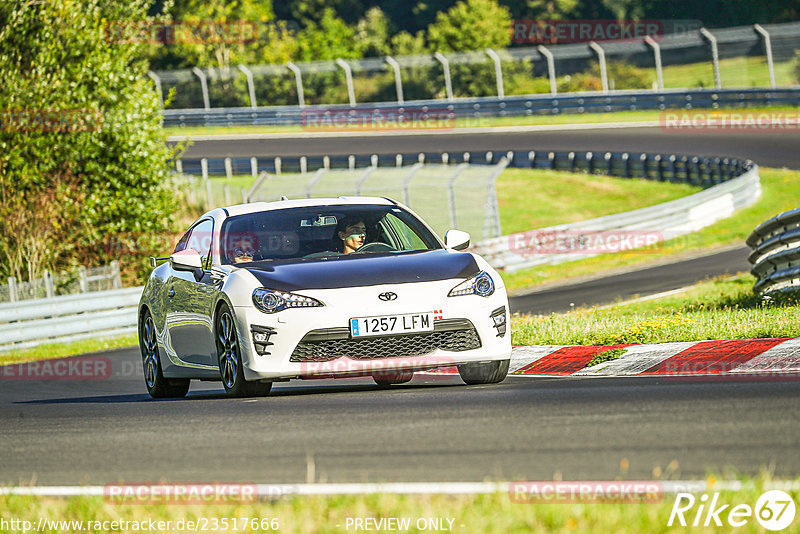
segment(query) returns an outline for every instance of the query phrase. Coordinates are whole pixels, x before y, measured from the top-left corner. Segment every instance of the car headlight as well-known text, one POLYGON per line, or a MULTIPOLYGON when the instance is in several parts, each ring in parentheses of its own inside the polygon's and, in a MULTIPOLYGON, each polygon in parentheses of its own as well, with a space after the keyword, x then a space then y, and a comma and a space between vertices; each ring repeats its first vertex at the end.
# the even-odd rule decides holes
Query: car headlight
POLYGON ((288 308, 296 308, 319 307, 324 305, 317 300, 312 298, 287 292, 276 291, 264 288, 258 288, 253 291, 252 299, 255 306, 261 311, 267 313, 275 313, 288 308))
POLYGON ((494 283, 490 275, 487 272, 483 271, 478 274, 460 283, 451 290, 448 295, 450 297, 475 294, 480 296, 487 297, 493 294, 495 289, 494 283))

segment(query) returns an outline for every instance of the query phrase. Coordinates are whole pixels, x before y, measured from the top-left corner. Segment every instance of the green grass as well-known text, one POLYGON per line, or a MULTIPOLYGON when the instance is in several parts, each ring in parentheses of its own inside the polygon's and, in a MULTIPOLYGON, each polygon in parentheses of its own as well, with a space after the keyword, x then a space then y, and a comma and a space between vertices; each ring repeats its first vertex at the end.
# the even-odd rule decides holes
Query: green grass
POLYGON ((574 222, 632 210, 669 201, 698 192, 701 188, 684 184, 665 183, 642 179, 627 179, 604 176, 553 171, 511 168, 505 170, 498 179, 497 186, 502 231, 504 235, 560 224, 574 222), (577 196, 574 191, 581 191, 577 196))
POLYGON ((71 356, 104 350, 128 347, 138 345, 138 338, 136 334, 132 334, 123 336, 82 340, 66 343, 59 343, 45 344, 29 349, 8 351, 0 353, 0 365, 4 365, 71 356))
POLYGON ((512 343, 530 345, 604 345, 690 341, 713 339, 734 339, 795 337, 800 335, 800 317, 797 297, 763 299, 753 295, 752 288, 755 278, 747 273, 730 278, 710 280, 699 284, 680 294, 600 308, 580 309, 567 313, 544 316, 516 315, 512 317, 512 343))
POLYGON ((626 349, 622 348, 616 348, 612 349, 598 353, 585 367, 591 367, 608 361, 612 361, 617 359, 626 353, 626 349))
MULTIPOLYGON (((768 67, 764 56, 755 57, 739 57, 720 60, 720 74, 722 88, 757 87, 769 87, 770 81, 768 67)), ((715 82, 712 62, 708 62, 680 65, 667 66, 663 68, 664 83, 666 88, 691 88, 698 87, 715 88, 715 82)), ((774 62, 776 85, 781 86, 797 84, 798 80, 794 70, 796 63, 792 61, 774 62)))
MULTIPOLYGON (((595 113, 547 115, 537 115, 521 117, 486 117, 458 119, 455 124, 455 128, 562 125, 596 123, 639 122, 658 121, 664 112, 657 110, 642 110, 640 111, 625 111, 609 113, 595 113)), ((267 126, 233 126, 229 127, 165 127, 166 134, 170 136, 185 136, 235 134, 283 133, 314 131, 314 129, 306 129, 300 126, 271 127, 267 126)), ((747 108, 755 113, 761 112, 786 113, 796 112, 798 108, 790 106, 772 106, 747 108)))
MULTIPOLYGON (((536 503, 515 501, 508 492, 483 495, 365 495, 313 497, 290 497, 264 502, 230 505, 185 506, 181 505, 117 505, 107 502, 101 497, 78 497, 61 499, 7 496, 0 496, 0 518, 32 521, 32 531, 41 517, 51 520, 74 521, 153 521, 208 520, 227 518, 275 518, 279 527, 278 532, 303 534, 356 532, 352 525, 346 530, 347 518, 409 518, 412 527, 405 532, 425 532, 414 527, 419 518, 448 518, 453 520, 453 532, 492 534, 543 532, 577 533, 610 532, 625 534, 639 534, 645 532, 719 532, 719 527, 683 527, 678 524, 666 527, 676 496, 668 494, 651 502, 604 502, 536 503)), ((773 481, 767 473, 753 479, 738 478, 743 486, 740 490, 710 489, 707 494, 719 491, 718 504, 731 504, 720 517, 724 522, 732 506, 745 503, 753 509, 759 497, 773 481)), ((744 533, 764 532, 754 517, 750 517, 746 525, 733 529, 722 529, 744 533)), ((700 502, 700 495, 696 494, 698 504, 685 516, 690 524, 700 502)), ((789 494, 796 503, 800 494, 791 489, 789 494)), ((75 528, 64 527, 58 531, 66 533, 77 532, 75 528)), ((717 477, 710 475, 705 479, 708 484, 715 484, 717 477)), ((248 529, 227 532, 274 532, 248 529)), ((106 530, 83 530, 93 532, 106 532, 106 530)))
POLYGON ((761 176, 762 196, 754 205, 739 211, 732 216, 697 232, 665 242, 645 252, 634 251, 622 253, 601 255, 562 264, 539 266, 501 274, 510 292, 520 292, 543 284, 563 281, 642 266, 655 261, 665 261, 696 254, 742 243, 757 225, 777 214, 798 207, 800 203, 800 171, 762 167, 759 171, 761 176))

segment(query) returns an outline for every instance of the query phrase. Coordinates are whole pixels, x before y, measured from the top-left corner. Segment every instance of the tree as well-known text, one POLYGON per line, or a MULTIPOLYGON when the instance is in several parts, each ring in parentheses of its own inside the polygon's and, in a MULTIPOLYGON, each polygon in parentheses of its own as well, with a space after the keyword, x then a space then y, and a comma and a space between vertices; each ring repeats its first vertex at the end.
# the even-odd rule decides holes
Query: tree
POLYGON ((390 54, 390 27, 389 22, 382 10, 378 7, 373 7, 368 10, 363 18, 359 20, 356 26, 355 35, 356 41, 361 51, 362 56, 367 57, 385 56, 390 54))
POLYGON ((576 8, 580 4, 580 0, 510 0, 502 3, 508 6, 515 18, 546 20, 562 19, 571 18, 576 8))
POLYGON ((508 9, 499 5, 496 0, 462 0, 446 12, 440 12, 437 16, 436 22, 428 28, 428 39, 432 49, 440 51, 457 51, 480 50, 488 48, 507 48, 511 41, 510 29, 512 25, 512 20, 508 9))
POLYGON ((170 163, 177 151, 168 147, 162 127, 159 99, 147 75, 140 45, 119 44, 110 38, 109 29, 117 21, 145 21, 147 0, 54 0, 46 2, 17 0, 0 5, 0 114, 0 276, 38 277, 43 269, 67 268, 78 264, 104 263, 114 258, 143 268, 142 256, 153 252, 155 238, 171 230, 170 216, 175 210, 170 184, 170 163), (109 238, 134 240, 139 248, 135 257, 119 257, 119 251, 108 248, 109 238))
POLYGON ((175 41, 157 48, 160 55, 170 53, 182 57, 184 67, 205 67, 218 68, 225 72, 239 64, 285 63, 295 54, 296 42, 290 27, 283 21, 276 21, 270 0, 236 0, 228 2, 217 2, 205 0, 178 0, 168 13, 176 23, 175 41))
POLYGON ((327 7, 319 24, 310 21, 306 28, 298 33, 298 59, 305 61, 359 57, 360 53, 355 38, 355 30, 346 24, 342 19, 338 17, 333 9, 327 7))

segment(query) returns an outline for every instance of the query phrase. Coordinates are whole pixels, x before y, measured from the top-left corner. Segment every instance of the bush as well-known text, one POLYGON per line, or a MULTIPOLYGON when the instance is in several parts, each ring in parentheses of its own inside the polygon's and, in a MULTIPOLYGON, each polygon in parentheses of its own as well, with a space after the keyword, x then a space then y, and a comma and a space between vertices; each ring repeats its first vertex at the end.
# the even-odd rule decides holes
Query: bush
MULTIPOLYGON (((619 89, 647 89, 652 87, 653 79, 653 73, 647 69, 643 69, 622 61, 607 62, 607 75, 609 88, 619 89)), ((558 82, 558 92, 593 91, 602 91, 602 80, 599 62, 593 61, 587 70, 581 73, 562 77, 558 82)))
POLYGON ((38 277, 43 269, 69 269, 78 264, 104 264, 115 258, 135 271, 145 269, 144 257, 154 251, 155 237, 170 230, 170 215, 175 208, 169 188, 169 165, 176 152, 166 145, 157 95, 136 46, 111 43, 106 32, 108 21, 145 19, 148 2, 143 0, 54 0, 47 2, 0 3, 0 104, 3 119, 0 131, 0 276, 15 276, 22 279, 38 277), (118 258, 118 252, 108 245, 111 238, 134 238, 139 246, 130 257, 118 258))

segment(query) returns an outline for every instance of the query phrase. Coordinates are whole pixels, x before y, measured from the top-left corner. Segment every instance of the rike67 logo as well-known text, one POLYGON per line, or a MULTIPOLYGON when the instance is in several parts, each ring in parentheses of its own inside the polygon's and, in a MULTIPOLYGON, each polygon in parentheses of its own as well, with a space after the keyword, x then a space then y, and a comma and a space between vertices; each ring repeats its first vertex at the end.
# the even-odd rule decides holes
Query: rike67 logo
POLYGON ((768 490, 760 496, 753 507, 747 504, 733 504, 721 502, 720 493, 715 492, 709 500, 709 494, 702 494, 699 498, 690 493, 678 493, 668 520, 667 526, 678 524, 682 526, 717 526, 740 527, 745 525, 754 517, 765 530, 778 531, 785 529, 793 522, 796 512, 796 505, 791 496, 782 490, 768 490))

